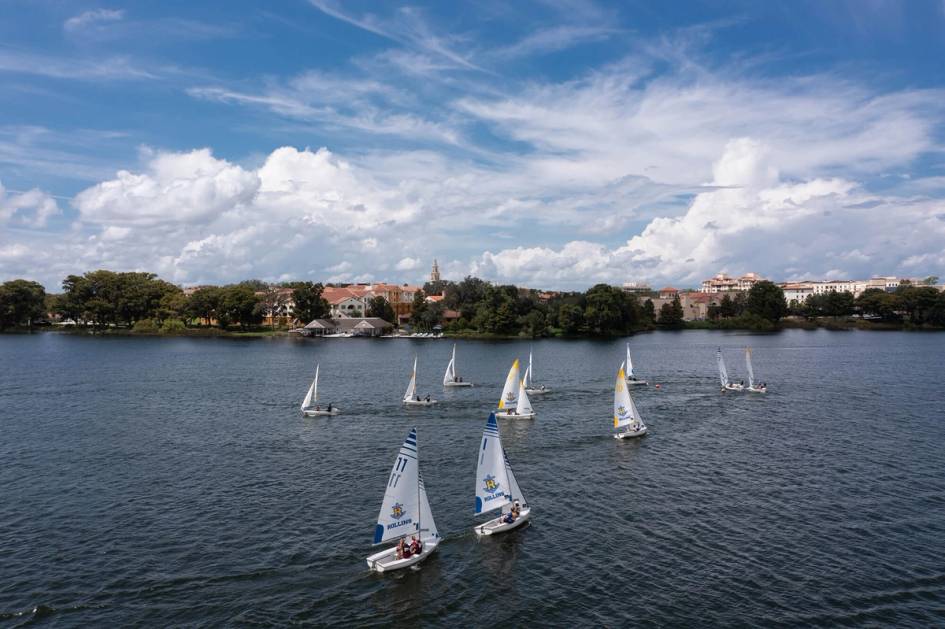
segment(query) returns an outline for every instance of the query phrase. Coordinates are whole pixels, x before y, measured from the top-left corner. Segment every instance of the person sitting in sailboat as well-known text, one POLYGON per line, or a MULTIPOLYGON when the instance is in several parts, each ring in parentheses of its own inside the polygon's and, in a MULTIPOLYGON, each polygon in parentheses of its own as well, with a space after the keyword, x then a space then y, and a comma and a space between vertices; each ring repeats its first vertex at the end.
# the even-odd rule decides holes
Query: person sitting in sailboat
POLYGON ((512 524, 517 518, 520 514, 520 506, 518 501, 515 501, 509 512, 505 518, 506 523, 512 524))
POLYGON ((409 550, 411 554, 416 555, 422 553, 422 544, 416 536, 413 536, 411 542, 409 546, 409 550))
POLYGON ((396 556, 398 560, 403 559, 410 556, 409 554, 409 550, 406 545, 403 537, 398 542, 396 548, 396 556))
POLYGON ((327 412, 331 413, 333 408, 332 403, 329 403, 327 407, 327 412))
POLYGON ((431 398, 429 394, 428 394, 425 399, 425 400, 428 404, 431 400, 431 398))

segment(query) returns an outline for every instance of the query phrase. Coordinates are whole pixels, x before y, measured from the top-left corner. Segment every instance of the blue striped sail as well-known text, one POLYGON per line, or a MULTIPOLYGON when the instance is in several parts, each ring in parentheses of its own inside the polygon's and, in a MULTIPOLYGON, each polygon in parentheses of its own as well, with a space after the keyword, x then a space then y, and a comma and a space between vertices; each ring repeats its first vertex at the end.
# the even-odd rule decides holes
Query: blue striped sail
POLYGON ((476 474, 475 513, 479 514, 498 509, 510 503, 510 486, 507 473, 507 469, 496 420, 494 413, 491 412, 483 432, 476 474))
POLYGON ((420 531, 421 516, 420 483, 416 428, 413 428, 407 436, 397 456, 391 472, 378 518, 373 541, 374 545, 394 539, 420 531))

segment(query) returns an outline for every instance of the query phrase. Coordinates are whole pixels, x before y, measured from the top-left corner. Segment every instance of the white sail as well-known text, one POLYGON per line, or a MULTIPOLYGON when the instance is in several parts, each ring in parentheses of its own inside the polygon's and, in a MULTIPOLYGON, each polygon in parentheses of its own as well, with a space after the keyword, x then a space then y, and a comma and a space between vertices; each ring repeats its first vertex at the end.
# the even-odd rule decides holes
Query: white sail
POLYGON ((413 369, 409 383, 403 399, 405 401, 413 400, 416 394, 416 384, 417 362, 416 356, 413 369))
POLYGON ((746 346, 745 355, 746 363, 746 367, 748 378, 749 388, 754 388, 754 378, 752 365, 751 358, 751 348, 746 346))
POLYGON ((517 406, 517 394, 519 386, 519 360, 515 359, 506 379, 504 387, 498 403, 498 409, 503 410, 514 408, 517 406))
POLYGON ((503 456, 505 463, 507 476, 509 484, 509 490, 510 498, 513 502, 517 500, 522 508, 527 508, 528 504, 515 478, 508 458, 503 448, 503 456))
POLYGON ((476 474, 475 513, 480 514, 500 508, 510 503, 508 475, 496 419, 494 413, 490 413, 482 438, 476 474))
POLYGON ((717 354, 717 359, 718 365, 721 384, 724 389, 729 383, 728 376, 723 357, 719 347, 717 354))
POLYGON ((616 379, 615 386, 613 413, 614 428, 618 428, 630 425, 638 417, 635 412, 634 407, 627 388, 625 372, 622 365, 618 372, 616 379))
POLYGON ((457 378, 456 370, 455 366, 456 362, 456 345, 454 342, 451 359, 447 367, 443 380, 444 385, 450 384, 456 382, 457 378))
POLYGON ((438 531, 433 518, 423 480, 420 474, 419 481, 420 503, 420 520, 421 524, 420 533, 420 537, 421 541, 426 541, 431 538, 439 538, 438 531))
POLYGON ((524 378, 520 383, 518 392, 517 413, 520 415, 532 415, 534 412, 527 395, 524 378))
POLYGON ((531 387, 533 380, 533 372, 532 351, 530 347, 529 356, 529 361, 528 366, 525 377, 527 387, 531 387))
POLYGON ((301 406, 301 410, 303 411, 311 406, 317 399, 317 386, 318 380, 319 366, 317 364, 315 378, 309 388, 301 406))
POLYGON ((646 428, 641 415, 636 407, 632 397, 629 398, 631 411, 634 418, 634 420, 631 426, 631 430, 641 430, 646 428))
POLYGON ((400 449, 391 472, 378 518, 373 541, 375 545, 393 539, 416 533, 421 529, 422 521, 420 483, 416 428, 412 428, 400 449))
POLYGON ((633 367, 629 347, 629 343, 627 343, 626 348, 626 375, 632 378, 634 375, 633 367))

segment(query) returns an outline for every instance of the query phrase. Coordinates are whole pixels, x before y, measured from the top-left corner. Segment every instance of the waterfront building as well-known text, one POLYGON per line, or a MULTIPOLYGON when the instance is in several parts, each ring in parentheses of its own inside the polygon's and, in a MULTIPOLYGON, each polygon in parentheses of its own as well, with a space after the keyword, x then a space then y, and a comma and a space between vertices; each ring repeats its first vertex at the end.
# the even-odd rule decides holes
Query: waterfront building
POLYGON ((648 294, 653 292, 649 284, 645 282, 625 282, 622 286, 622 290, 627 293, 636 294, 648 294))
POLYGON ((701 283, 701 292, 706 293, 718 293, 744 291, 750 290, 755 284, 764 279, 753 271, 736 278, 731 277, 724 273, 720 273, 709 279, 705 280, 701 283))

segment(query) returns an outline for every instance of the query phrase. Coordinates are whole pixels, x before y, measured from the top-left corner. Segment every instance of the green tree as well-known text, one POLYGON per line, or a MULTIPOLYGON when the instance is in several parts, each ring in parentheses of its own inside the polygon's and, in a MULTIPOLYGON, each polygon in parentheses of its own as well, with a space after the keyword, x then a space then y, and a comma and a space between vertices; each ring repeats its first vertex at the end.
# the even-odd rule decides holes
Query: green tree
POLYGON ((728 318, 735 317, 737 313, 735 304, 730 295, 724 294, 719 304, 719 315, 723 318, 728 318))
POLYGON ((932 275, 925 278, 921 283, 927 286, 934 286, 938 284, 939 278, 940 277, 932 275))
POLYGON ((778 285, 766 280, 756 282, 748 292, 746 304, 746 310, 750 313, 773 322, 777 322, 787 314, 787 305, 783 291, 778 285))
POLYGON ((258 324, 262 319, 261 310, 258 306, 260 302, 252 287, 244 282, 240 284, 224 286, 221 290, 220 303, 217 317, 221 325, 225 327, 231 324, 238 324, 242 327, 258 324))
POLYGON ((330 311, 330 304, 322 297, 324 286, 320 283, 301 282, 290 285, 293 289, 294 314, 304 325, 315 319, 326 318, 330 311))
POLYGON ((218 318, 218 311, 220 310, 222 299, 222 288, 214 286, 200 287, 189 296, 187 303, 187 313, 191 318, 200 320, 206 325, 211 325, 213 320, 218 318))
POLYGON ((366 317, 377 317, 392 323, 396 323, 396 315, 394 309, 384 297, 380 296, 374 296, 368 303, 366 317))
POLYGON ((23 279, 16 279, 3 283, 0 287, 0 330, 15 326, 24 325, 31 328, 34 321, 44 317, 46 313, 45 302, 45 291, 42 285, 36 282, 23 279))
POLYGON ((647 298, 643 305, 643 318, 648 322, 652 324, 656 322, 656 315, 654 303, 651 298, 647 298))
POLYGON ((564 305, 559 311, 559 325, 566 334, 576 334, 581 331, 584 325, 584 313, 581 307, 577 305, 564 305))
POLYGON ((658 323, 662 326, 667 327, 680 327, 684 324, 683 309, 678 295, 675 295, 671 303, 665 303, 661 306, 658 323))
POLYGON ((427 331, 425 314, 428 307, 428 303, 422 290, 418 290, 414 294, 413 300, 411 306, 411 314, 410 323, 413 328, 427 331))
POLYGON ((895 296, 881 289, 868 289, 859 295, 856 299, 856 306, 863 315, 869 315, 886 320, 896 319, 896 309, 898 305, 897 300, 895 296))

